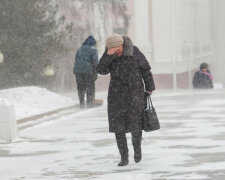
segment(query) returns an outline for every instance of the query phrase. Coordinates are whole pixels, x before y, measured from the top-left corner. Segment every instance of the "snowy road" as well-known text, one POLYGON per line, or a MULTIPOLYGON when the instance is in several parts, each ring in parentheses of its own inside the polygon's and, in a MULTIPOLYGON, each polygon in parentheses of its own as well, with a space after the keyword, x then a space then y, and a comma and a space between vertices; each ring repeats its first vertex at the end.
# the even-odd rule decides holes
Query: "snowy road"
POLYGON ((119 156, 115 141, 114 134, 108 133, 107 110, 106 105, 98 108, 71 114, 57 120, 44 123, 32 128, 26 129, 20 132, 20 139, 16 142, 10 144, 6 143, 0 143, 0 179, 5 180, 20 180, 24 179, 28 180, 43 179, 49 180, 68 179, 87 179, 106 180, 112 179, 121 180, 138 180, 149 180, 153 179, 158 180, 176 179, 180 180, 187 179, 202 179, 225 180, 225 90, 215 90, 213 91, 197 91, 159 92, 154 94, 153 101, 156 107, 161 124, 161 130, 150 133, 144 133, 143 150, 143 161, 139 164, 135 164, 133 160, 133 152, 129 134, 130 164, 126 167, 117 167, 119 156))

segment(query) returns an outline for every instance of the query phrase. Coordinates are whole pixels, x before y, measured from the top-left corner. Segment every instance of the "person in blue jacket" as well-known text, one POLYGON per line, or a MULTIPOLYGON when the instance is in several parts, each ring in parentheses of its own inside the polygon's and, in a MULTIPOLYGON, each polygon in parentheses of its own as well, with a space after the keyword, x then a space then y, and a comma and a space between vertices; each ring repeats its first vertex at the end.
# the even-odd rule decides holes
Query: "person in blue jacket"
POLYGON ((84 102, 85 94, 87 94, 87 105, 88 107, 92 107, 95 94, 95 81, 97 78, 97 74, 96 69, 98 62, 98 52, 95 46, 96 46, 96 41, 94 37, 93 36, 89 36, 83 43, 82 45, 77 51, 75 58, 75 60, 73 72, 75 74, 76 78, 78 94, 79 99, 80 103, 80 107, 83 108, 85 107, 84 102))

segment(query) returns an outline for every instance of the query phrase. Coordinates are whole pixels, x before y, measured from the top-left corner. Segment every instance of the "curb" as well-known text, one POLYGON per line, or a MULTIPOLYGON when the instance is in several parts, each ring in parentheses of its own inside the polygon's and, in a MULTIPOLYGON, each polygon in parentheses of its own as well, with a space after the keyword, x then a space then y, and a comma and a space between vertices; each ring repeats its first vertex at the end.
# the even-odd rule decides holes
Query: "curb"
MULTIPOLYGON (((17 123, 19 127, 20 125, 19 130, 24 129, 27 127, 31 127, 29 126, 22 126, 25 124, 37 121, 39 119, 49 117, 57 113, 64 112, 62 111, 74 109, 79 109, 79 105, 73 105, 71 106, 62 108, 54 110, 44 113, 40 114, 25 118, 17 120, 17 123)), ((37 124, 39 124, 38 122, 37 124)))
MULTIPOLYGON (((63 115, 65 115, 69 114, 73 112, 77 112, 81 110, 79 104, 75 104, 77 105, 74 105, 58 109, 47 112, 40 114, 25 118, 17 120, 18 129, 21 130, 37 125, 43 122, 47 122, 48 121, 53 120, 57 117, 53 116, 56 114, 63 115)), ((94 107, 102 106, 101 105, 101 101, 99 100, 96 102, 100 102, 100 104, 94 107)))

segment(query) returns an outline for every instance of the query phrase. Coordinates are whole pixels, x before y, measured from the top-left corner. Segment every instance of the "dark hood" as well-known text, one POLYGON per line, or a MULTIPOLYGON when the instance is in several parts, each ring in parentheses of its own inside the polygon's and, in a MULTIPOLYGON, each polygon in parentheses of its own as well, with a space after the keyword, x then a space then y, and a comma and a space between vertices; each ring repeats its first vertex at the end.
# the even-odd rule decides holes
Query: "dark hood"
POLYGON ((96 45, 96 41, 94 37, 93 36, 89 36, 83 43, 83 46, 95 46, 96 45))

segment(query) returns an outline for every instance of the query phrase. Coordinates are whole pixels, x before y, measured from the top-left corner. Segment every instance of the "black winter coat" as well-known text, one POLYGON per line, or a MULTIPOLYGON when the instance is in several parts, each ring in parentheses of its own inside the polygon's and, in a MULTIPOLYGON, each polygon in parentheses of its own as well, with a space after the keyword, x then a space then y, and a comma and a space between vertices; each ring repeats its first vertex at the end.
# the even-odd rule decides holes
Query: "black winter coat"
MULTIPOLYGON (((208 89, 213 88, 213 83, 208 76, 204 74, 199 71, 197 71, 194 75, 193 81, 193 85, 195 89, 208 89)), ((208 73, 210 73, 209 70, 208 73)))
POLYGON ((144 83, 146 90, 155 90, 155 87, 152 74, 150 70, 151 69, 149 64, 145 57, 139 49, 133 45, 131 41, 128 37, 124 37, 124 51, 122 57, 116 57, 116 55, 107 56, 107 51, 103 54, 97 67, 97 73, 104 75, 110 73, 111 78, 108 93, 108 110, 109 130, 110 132, 121 133, 133 132, 142 130, 142 121, 143 113, 145 108, 144 93, 144 83))

